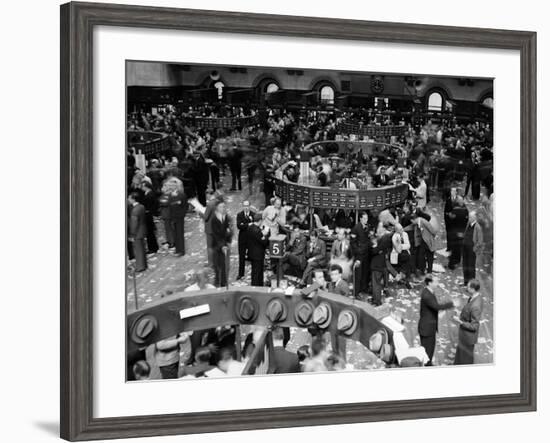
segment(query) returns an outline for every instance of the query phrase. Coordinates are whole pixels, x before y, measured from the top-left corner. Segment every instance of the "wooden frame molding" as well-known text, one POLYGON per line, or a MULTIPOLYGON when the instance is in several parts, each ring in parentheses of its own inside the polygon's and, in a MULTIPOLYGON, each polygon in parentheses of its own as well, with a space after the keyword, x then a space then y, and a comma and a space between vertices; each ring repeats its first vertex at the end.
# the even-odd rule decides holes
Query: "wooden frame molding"
POLYGON ((536 410, 536 34, 531 32, 318 18, 87 3, 69 3, 61 6, 61 295, 61 437, 70 441, 82 440, 196 433, 423 418, 528 411, 536 410), (291 36, 298 38, 323 38, 518 50, 521 57, 521 270, 521 392, 516 394, 294 407, 269 409, 103 418, 93 418, 93 261, 93 226, 92 63, 93 28, 98 25, 291 36))

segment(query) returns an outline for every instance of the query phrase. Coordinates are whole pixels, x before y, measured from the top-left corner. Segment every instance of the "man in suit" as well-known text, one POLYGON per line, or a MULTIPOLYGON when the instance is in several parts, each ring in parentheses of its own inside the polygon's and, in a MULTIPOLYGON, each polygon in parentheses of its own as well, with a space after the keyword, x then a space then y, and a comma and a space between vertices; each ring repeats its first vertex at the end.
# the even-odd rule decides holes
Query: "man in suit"
POLYGON ((159 250, 157 239, 155 233, 156 229, 154 221, 154 217, 158 212, 158 200, 152 189, 152 185, 146 181, 142 181, 142 189, 144 193, 143 200, 143 204, 145 208, 146 216, 147 240, 147 253, 155 253, 159 250))
POLYGON ((299 373, 301 368, 297 354, 286 350, 284 346, 284 333, 282 327, 275 327, 272 332, 273 344, 273 356, 268 373, 278 374, 289 373, 299 373))
POLYGON ((447 246, 446 250, 450 252, 452 249, 454 230, 454 215, 452 212, 457 200, 457 187, 451 187, 445 201, 444 210, 444 220, 446 231, 447 246))
POLYGON ((390 179, 388 175, 386 173, 386 167, 381 165, 380 169, 379 174, 375 175, 373 181, 374 186, 377 187, 383 187, 389 185, 390 179))
POLYGON ((415 190, 417 204, 419 209, 424 210, 427 204, 428 200, 428 189, 427 185, 425 181, 425 174, 422 172, 418 174, 418 178, 419 182, 417 187, 413 189, 415 190))
POLYGON ((480 256, 483 251, 483 231, 477 220, 477 215, 475 211, 471 211, 469 214, 468 224, 464 232, 463 249, 463 265, 464 285, 467 286, 468 282, 476 277, 476 262, 477 256, 480 256))
POLYGON ((239 266, 237 280, 238 280, 244 277, 245 269, 245 262, 248 248, 247 239, 248 228, 253 222, 254 212, 250 208, 250 202, 246 200, 242 202, 243 209, 237 214, 238 242, 239 266))
POLYGON ((228 162, 232 178, 232 182, 231 191, 236 191, 238 186, 238 191, 242 190, 241 176, 242 168, 242 157, 243 155, 241 151, 237 146, 233 146, 229 153, 228 162))
POLYGON ((233 233, 232 230, 230 217, 227 213, 225 202, 221 201, 217 201, 211 221, 211 225, 213 246, 213 260, 215 275, 215 286, 220 287, 227 286, 227 271, 226 266, 229 264, 226 262, 227 256, 227 248, 230 248, 233 233))
POLYGON ((180 183, 169 196, 168 201, 170 220, 173 228, 175 247, 175 256, 183 256, 185 253, 185 240, 184 236, 185 232, 185 217, 187 210, 188 202, 187 197, 180 183))
POLYGON ((251 262, 251 286, 263 286, 264 280, 264 275, 263 271, 264 267, 265 251, 269 244, 269 228, 265 227, 261 230, 260 225, 262 221, 262 214, 256 213, 253 218, 254 222, 249 226, 247 234, 248 246, 248 255, 251 262))
POLYGON ((347 282, 343 280, 342 275, 343 271, 341 266, 336 264, 330 265, 330 277, 331 281, 328 286, 328 290, 333 293, 348 297, 351 296, 350 288, 347 282))
POLYGON ((483 303, 479 292, 480 288, 479 280, 473 279, 468 282, 468 291, 470 295, 468 301, 462 310, 460 316, 456 316, 452 319, 459 325, 458 343, 454 365, 474 364, 474 349, 478 339, 480 322, 483 308, 483 303))
POLYGON ((369 252, 370 248, 370 237, 368 221, 368 214, 364 211, 360 216, 359 223, 352 228, 351 233, 351 248, 354 259, 360 261, 360 275, 358 287, 358 293, 367 293, 370 277, 370 256, 369 252))
POLYGON ((223 197, 219 192, 215 192, 213 197, 207 204, 205 208, 196 198, 190 199, 189 201, 204 220, 204 224, 206 240, 207 252, 208 266, 214 268, 214 243, 212 229, 212 222, 216 207, 219 202, 223 202, 223 197))
POLYGON ((416 269, 422 274, 426 273, 431 274, 433 269, 434 256, 434 252, 436 249, 436 242, 435 237, 437 233, 435 218, 431 216, 429 221, 423 217, 417 216, 414 221, 415 225, 415 233, 416 269))
POLYGON ((203 148, 197 149, 194 156, 194 160, 193 175, 195 179, 195 185, 196 189, 197 197, 199 201, 202 205, 206 205, 206 190, 208 185, 209 177, 210 170, 205 158, 203 148))
POLYGON ((305 256, 307 244, 307 239, 300 229, 300 224, 297 222, 293 222, 288 245, 288 249, 282 259, 283 272, 286 274, 290 272, 294 275, 298 276, 302 276, 304 270, 306 265, 306 258, 305 256))
POLYGON ((385 227, 380 227, 377 237, 373 242, 371 252, 370 269, 372 274, 371 277, 373 297, 373 304, 377 306, 382 305, 382 292, 387 282, 387 275, 388 271, 387 263, 390 252, 393 248, 392 235, 385 227))
POLYGON ((431 366, 436 342, 436 335, 438 331, 438 317, 439 311, 453 308, 455 305, 453 302, 439 303, 435 294, 435 290, 439 283, 438 279, 428 274, 424 279, 426 287, 421 291, 420 316, 418 324, 418 328, 421 344, 424 348, 429 359, 427 366, 431 366))
POLYGON ((327 263, 326 246, 325 242, 319 238, 318 232, 314 230, 310 235, 310 241, 306 250, 306 267, 302 276, 302 283, 309 284, 311 279, 311 275, 314 269, 325 267, 327 263))
POLYGON ((128 200, 130 207, 130 217, 128 225, 129 235, 128 235, 132 248, 135 259, 135 268, 136 272, 142 272, 146 270, 147 266, 147 262, 145 244, 145 240, 147 233, 145 207, 138 202, 140 195, 137 191, 133 191, 128 195, 128 200))
POLYGON ((409 281, 411 270, 411 258, 410 251, 411 247, 408 235, 405 231, 400 223, 396 223, 394 226, 394 232, 391 238, 392 238, 393 249, 390 255, 390 265, 397 265, 398 273, 391 272, 399 281, 403 282, 408 289, 412 288, 409 281))
POLYGON ((464 199, 462 196, 458 195, 454 206, 450 214, 453 221, 452 225, 451 242, 451 254, 448 267, 452 270, 461 262, 464 236, 465 231, 468 225, 469 213, 464 203, 464 199))

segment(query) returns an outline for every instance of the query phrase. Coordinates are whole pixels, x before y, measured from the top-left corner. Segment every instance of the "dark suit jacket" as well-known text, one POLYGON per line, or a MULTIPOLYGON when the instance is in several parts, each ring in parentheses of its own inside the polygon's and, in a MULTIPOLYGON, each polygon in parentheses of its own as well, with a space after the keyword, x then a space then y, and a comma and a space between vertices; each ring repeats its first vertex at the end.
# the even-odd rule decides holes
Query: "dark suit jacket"
POLYGON ((170 219, 177 219, 184 218, 187 211, 187 196, 183 193, 177 193, 174 195, 170 193, 168 201, 169 209, 169 215, 170 219))
POLYGON ((332 258, 351 259, 351 245, 349 241, 345 240, 341 241, 337 239, 333 243, 330 254, 332 258))
POLYGON ((363 228, 360 222, 352 228, 351 233, 351 243, 352 253, 355 259, 359 259, 362 257, 366 256, 368 257, 370 245, 369 231, 369 227, 363 228))
POLYGON ((327 262, 326 249, 326 245, 324 241, 318 238, 316 245, 311 250, 311 243, 307 245, 306 254, 307 259, 314 257, 317 262, 320 266, 324 266, 327 262))
POLYGON ((158 214, 158 210, 159 206, 157 196, 156 196, 154 191, 150 191, 150 192, 144 194, 143 200, 143 204, 145 208, 146 212, 148 218, 152 218, 154 216, 158 214))
POLYGON ((247 234, 249 225, 253 220, 254 212, 250 211, 249 212, 248 218, 245 214, 243 210, 237 214, 236 222, 239 233, 238 240, 239 244, 246 243, 247 234))
POLYGON ((214 213, 211 218, 211 225, 213 240, 213 245, 214 249, 219 250, 224 246, 230 245, 232 237, 231 222, 229 215, 226 215, 224 220, 222 223, 219 219, 214 213))
POLYGON ((306 259, 305 254, 306 254, 307 240, 304 234, 299 234, 291 244, 289 241, 288 248, 288 252, 296 257, 300 262, 300 266, 305 267, 305 263, 306 259))
POLYGON ((328 288, 329 292, 345 296, 349 296, 351 291, 350 290, 348 283, 341 279, 336 285, 332 282, 329 283, 328 288))
POLYGON ((202 155, 199 155, 198 159, 195 162, 193 169, 196 185, 199 188, 206 188, 209 178, 209 167, 202 155))
POLYGON ((455 206, 451 212, 454 216, 452 220, 451 230, 453 230, 462 237, 468 223, 468 209, 464 206, 455 206))
POLYGON ((370 267, 372 271, 385 271, 387 267, 386 260, 387 255, 390 253, 393 247, 392 237, 392 233, 387 233, 380 238, 377 242, 377 246, 372 248, 371 253, 371 258, 370 267))
POLYGON ((453 307, 453 303, 449 301, 445 303, 440 304, 435 296, 428 288, 424 288, 421 293, 420 316, 418 327, 419 335, 426 337, 435 335, 438 330, 438 311, 448 309, 453 307))
POLYGON ((203 217, 205 224, 205 232, 207 235, 212 234, 212 228, 211 223, 214 216, 216 199, 215 201, 215 198, 207 203, 205 211, 203 215, 203 217))
POLYGON ((450 216, 456 204, 456 200, 453 200, 450 195, 446 198, 444 208, 444 220, 447 232, 447 233, 451 233, 454 230, 455 218, 450 216))
POLYGON ((479 332, 479 328, 483 306, 481 295, 478 295, 477 297, 465 305, 460 315, 460 318, 463 323, 459 327, 459 341, 468 345, 474 345, 477 343, 479 332))
POLYGON ((282 347, 274 347, 273 352, 273 357, 272 366, 268 373, 280 374, 281 373, 296 373, 300 372, 300 367, 299 360, 297 355, 287 350, 282 347))
POLYGON ((269 244, 269 238, 264 238, 261 230, 259 226, 253 224, 249 226, 247 234, 248 248, 248 255, 251 261, 256 261, 263 260, 265 256, 265 250, 269 244))
POLYGON ((388 176, 386 175, 375 175, 373 181, 374 185, 377 187, 386 186, 389 184, 390 180, 388 176))
POLYGON ((141 239, 145 238, 147 234, 146 223, 146 218, 145 207, 139 203, 131 208, 129 224, 128 226, 129 232, 129 236, 137 239, 141 239))

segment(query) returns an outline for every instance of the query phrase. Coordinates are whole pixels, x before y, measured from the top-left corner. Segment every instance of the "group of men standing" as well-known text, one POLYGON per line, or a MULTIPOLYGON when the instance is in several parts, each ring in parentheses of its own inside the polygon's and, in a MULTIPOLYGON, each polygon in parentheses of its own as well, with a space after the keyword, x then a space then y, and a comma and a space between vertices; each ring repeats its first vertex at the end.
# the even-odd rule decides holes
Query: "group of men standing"
MULTIPOLYGON (((474 348, 478 340, 483 304, 480 294, 480 284, 478 280, 472 278, 467 285, 468 297, 467 303, 463 307, 459 316, 454 315, 452 319, 458 326, 458 343, 454 361, 455 365, 474 364, 474 348)), ((440 285, 437 277, 429 275, 425 279, 425 286, 421 293, 420 314, 418 328, 421 344, 424 347, 429 360, 426 365, 431 367, 436 344, 436 335, 438 331, 438 322, 439 312, 458 307, 459 303, 455 301, 439 302, 435 294, 436 288, 440 285)))
POLYGON ((483 251, 483 230, 478 221, 477 213, 474 211, 468 211, 464 201, 464 197, 457 193, 456 188, 452 188, 448 197, 445 203, 444 212, 447 235, 447 248, 450 252, 448 268, 453 270, 462 262, 464 280, 463 284, 466 286, 468 282, 476 277, 476 262, 483 251))
POLYGON ((264 262, 266 249, 269 244, 269 238, 270 232, 268 228, 260 226, 263 218, 262 214, 252 211, 250 206, 250 202, 245 200, 242 205, 242 210, 237 214, 238 242, 239 266, 237 280, 244 278, 245 272, 245 263, 247 259, 251 262, 251 286, 263 286, 264 282, 264 262))

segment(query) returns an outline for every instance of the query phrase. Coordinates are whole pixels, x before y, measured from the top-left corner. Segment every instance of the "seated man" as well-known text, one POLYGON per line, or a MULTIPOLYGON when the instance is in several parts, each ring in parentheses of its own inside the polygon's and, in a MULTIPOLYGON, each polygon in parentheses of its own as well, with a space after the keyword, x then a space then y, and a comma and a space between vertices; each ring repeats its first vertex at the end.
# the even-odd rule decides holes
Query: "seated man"
POLYGON ((386 167, 382 165, 379 169, 379 173, 375 175, 373 180, 375 188, 376 187, 381 187, 389 185, 390 181, 389 177, 386 173, 386 167))
POLYGON ((310 241, 307 247, 306 254, 307 263, 302 278, 302 283, 307 284, 311 281, 311 275, 314 269, 318 268, 322 268, 327 265, 326 246, 325 242, 319 238, 319 235, 317 231, 312 231, 310 235, 310 241))
POLYGON ((345 296, 351 296, 350 288, 348 284, 342 277, 342 269, 338 264, 333 264, 330 268, 330 275, 331 281, 328 286, 328 290, 333 293, 345 296))
POLYGON ((390 265, 391 263, 390 273, 392 269, 397 269, 398 272, 391 274, 399 281, 403 281, 406 287, 410 289, 411 287, 409 281, 411 270, 411 256, 410 252, 411 244, 408 235, 404 230, 401 224, 397 223, 395 226, 395 231, 392 237, 393 250, 390 254, 390 265))
POLYGON ((302 288, 300 291, 304 297, 311 298, 315 295, 317 290, 328 290, 328 282, 326 281, 324 271, 321 269, 315 269, 312 274, 313 274, 312 283, 305 288, 302 288))
POLYGON ((298 222, 294 222, 292 225, 292 230, 290 234, 290 239, 288 245, 288 249, 282 259, 282 265, 284 274, 291 274, 299 277, 301 276, 306 265, 306 258, 305 254, 306 252, 307 240, 305 236, 300 230, 300 226, 298 222))

